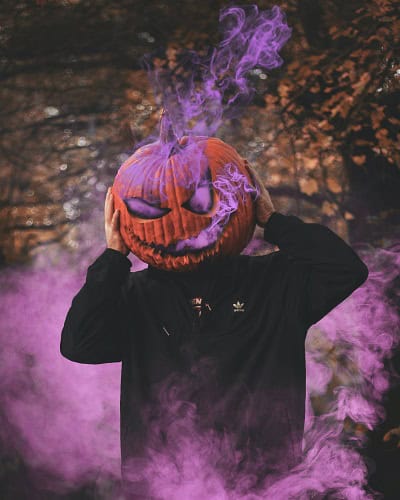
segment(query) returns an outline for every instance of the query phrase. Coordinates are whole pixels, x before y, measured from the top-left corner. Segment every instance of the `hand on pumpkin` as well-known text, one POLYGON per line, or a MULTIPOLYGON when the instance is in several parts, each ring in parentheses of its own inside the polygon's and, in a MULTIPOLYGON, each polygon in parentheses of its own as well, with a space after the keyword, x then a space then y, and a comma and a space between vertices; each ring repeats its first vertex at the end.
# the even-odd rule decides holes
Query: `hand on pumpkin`
POLYGON ((120 233, 119 227, 120 219, 119 221, 120 213, 119 209, 114 211, 114 206, 113 195, 110 188, 108 188, 105 201, 105 232, 107 244, 107 247, 118 251, 127 256, 130 252, 129 248, 125 244, 120 233))
POLYGON ((259 194, 255 200, 256 216, 256 222, 259 226, 264 227, 268 221, 270 216, 275 210, 273 203, 270 197, 269 193, 263 183, 262 179, 254 168, 249 165, 247 161, 245 161, 245 164, 251 178, 252 178, 254 186, 256 187, 259 194))

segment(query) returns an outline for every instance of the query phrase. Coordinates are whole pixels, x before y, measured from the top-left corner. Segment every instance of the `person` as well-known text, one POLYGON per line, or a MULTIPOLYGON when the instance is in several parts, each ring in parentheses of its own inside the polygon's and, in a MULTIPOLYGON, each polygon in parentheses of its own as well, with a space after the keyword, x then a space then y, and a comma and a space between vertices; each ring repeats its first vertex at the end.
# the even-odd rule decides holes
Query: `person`
POLYGON ((267 189, 254 168, 248 166, 254 185, 258 185, 259 195, 255 200, 256 222, 263 230, 264 240, 279 248, 265 255, 230 255, 205 261, 192 271, 169 271, 152 267, 130 273, 129 249, 120 235, 119 212, 115 210, 110 188, 105 198, 105 231, 107 247, 88 268, 85 284, 73 299, 61 335, 60 351, 64 357, 75 362, 92 364, 122 362, 120 403, 121 469, 125 494, 128 499, 171 498, 166 482, 164 492, 160 475, 160 464, 179 462, 185 454, 183 448, 189 446, 193 453, 205 455, 214 468, 224 476, 227 490, 242 487, 245 482, 248 492, 260 491, 301 461, 306 383, 305 340, 308 329, 361 286, 368 277, 368 268, 351 246, 329 228, 276 210, 267 189), (210 451, 210 442, 216 449, 210 451))

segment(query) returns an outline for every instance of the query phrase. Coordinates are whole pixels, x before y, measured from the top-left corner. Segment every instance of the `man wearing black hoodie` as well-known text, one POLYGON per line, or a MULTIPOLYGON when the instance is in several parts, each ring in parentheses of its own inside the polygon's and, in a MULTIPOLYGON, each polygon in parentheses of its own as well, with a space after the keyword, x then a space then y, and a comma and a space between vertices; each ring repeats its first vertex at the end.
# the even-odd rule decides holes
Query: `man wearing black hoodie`
POLYGON ((61 354, 74 362, 94 364, 122 361, 120 412, 122 475, 127 499, 167 498, 152 479, 151 465, 163 449, 172 462, 179 446, 179 432, 174 422, 181 421, 185 402, 196 412, 186 415, 185 429, 190 428, 195 441, 214 429, 214 436, 228 437, 231 452, 224 449, 214 466, 222 469, 226 479, 226 488, 235 488, 235 480, 246 476, 249 492, 263 487, 300 462, 304 422, 306 373, 304 344, 307 330, 364 283, 368 275, 368 268, 351 247, 326 226, 316 223, 306 223, 296 216, 283 214, 275 210, 269 194, 255 171, 248 168, 261 193, 256 200, 256 223, 264 229, 264 239, 280 249, 263 256, 226 256, 203 262, 195 271, 172 272, 152 267, 131 274, 129 252, 119 232, 119 212, 115 211, 110 189, 105 200, 105 227, 107 247, 88 269, 85 284, 73 299, 61 335, 61 354))

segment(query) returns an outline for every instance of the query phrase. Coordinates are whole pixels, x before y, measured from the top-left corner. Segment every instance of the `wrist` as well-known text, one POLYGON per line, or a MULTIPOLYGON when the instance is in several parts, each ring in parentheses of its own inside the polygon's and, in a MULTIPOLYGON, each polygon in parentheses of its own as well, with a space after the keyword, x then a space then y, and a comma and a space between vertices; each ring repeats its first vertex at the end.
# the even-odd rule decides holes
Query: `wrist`
POLYGON ((112 245, 108 245, 107 248, 117 251, 124 255, 126 257, 128 256, 129 252, 129 250, 124 249, 118 246, 112 245))
POLYGON ((261 217, 258 217, 257 224, 262 227, 265 227, 273 213, 277 212, 274 210, 266 214, 261 217))

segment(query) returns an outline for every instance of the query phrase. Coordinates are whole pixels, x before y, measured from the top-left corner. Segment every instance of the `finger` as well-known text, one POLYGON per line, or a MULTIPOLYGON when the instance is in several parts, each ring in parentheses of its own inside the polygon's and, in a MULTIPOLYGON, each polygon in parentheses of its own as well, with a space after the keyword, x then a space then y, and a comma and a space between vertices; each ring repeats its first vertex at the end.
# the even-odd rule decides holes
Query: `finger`
POLYGON ((113 231, 118 231, 119 229, 119 210, 117 209, 113 214, 111 224, 113 231))
POLYGON ((253 173, 252 168, 246 159, 245 161, 244 159, 244 164, 247 171, 251 178, 253 178, 253 173))
POLYGON ((256 172, 253 167, 252 167, 248 164, 247 160, 245 160, 245 164, 247 171, 250 176, 252 183, 252 185, 255 191, 250 195, 255 202, 260 195, 262 191, 263 187, 261 184, 256 172))
POLYGON ((254 170, 249 164, 247 160, 244 160, 244 163, 247 171, 251 179, 253 185, 257 190, 257 182, 256 178, 254 174, 254 170))
POLYGON ((257 186, 257 182, 253 172, 252 171, 248 166, 247 169, 247 170, 251 179, 253 186, 255 187, 257 186))
POLYGON ((107 208, 109 202, 110 190, 110 186, 107 190, 104 203, 105 210, 106 212, 107 208))
POLYGON ((106 223, 110 224, 111 222, 114 210, 113 206, 114 206, 113 200, 113 196, 110 187, 108 192, 107 192, 105 204, 105 219, 106 223))
POLYGON ((108 188, 106 194, 104 202, 104 210, 106 213, 106 210, 108 199, 110 188, 108 188))
POLYGON ((257 170, 253 169, 252 168, 253 175, 260 187, 265 187, 264 184, 264 182, 257 170))
POLYGON ((264 182, 257 170, 253 167, 249 165, 248 164, 248 169, 250 174, 254 180, 255 184, 261 189, 265 187, 264 184, 264 182))

